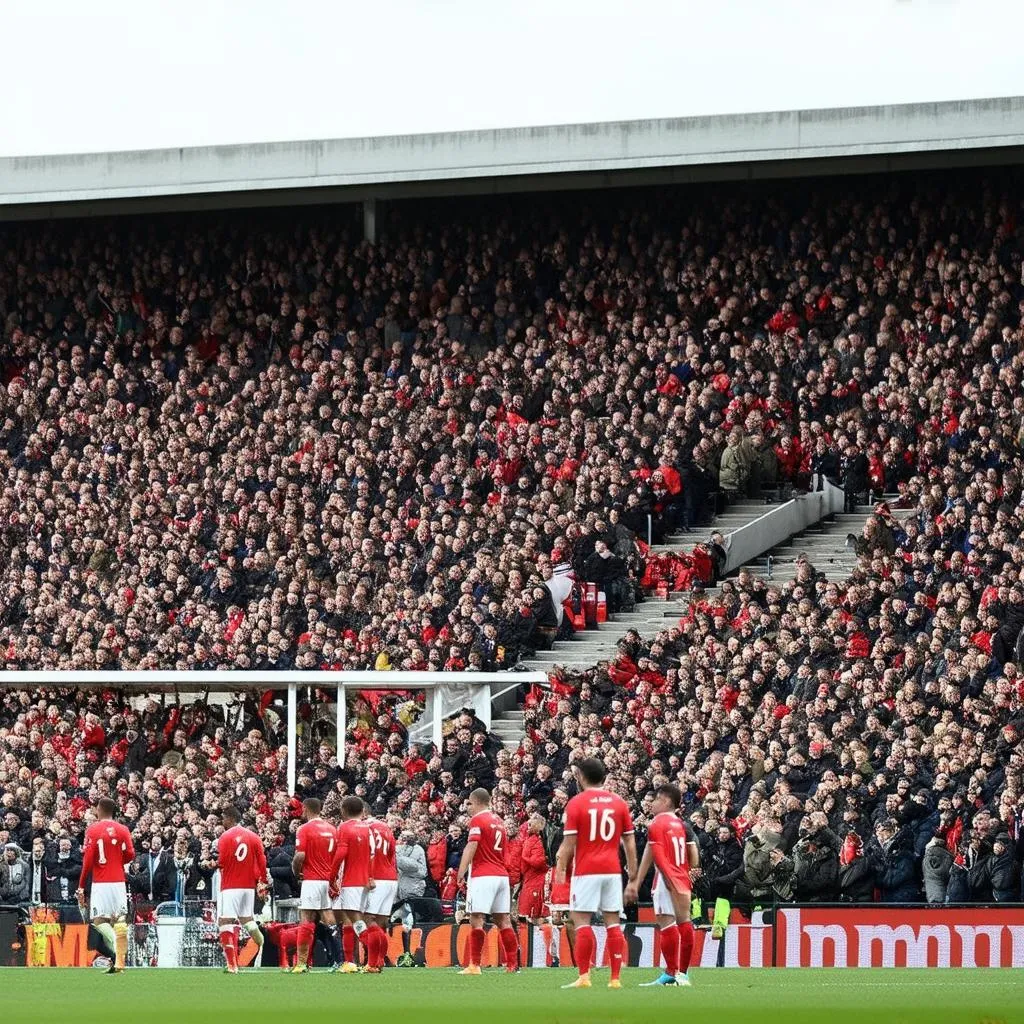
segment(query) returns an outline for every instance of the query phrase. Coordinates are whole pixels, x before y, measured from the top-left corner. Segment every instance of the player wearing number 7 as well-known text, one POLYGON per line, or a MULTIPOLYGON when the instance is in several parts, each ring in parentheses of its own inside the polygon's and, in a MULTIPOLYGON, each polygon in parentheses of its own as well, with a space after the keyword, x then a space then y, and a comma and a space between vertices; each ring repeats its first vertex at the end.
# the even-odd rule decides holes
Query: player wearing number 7
POLYGON ((655 882, 652 891, 654 910, 660 934, 662 952, 665 962, 665 972, 657 979, 642 986, 690 986, 687 974, 694 945, 695 934, 690 915, 691 894, 690 869, 699 866, 699 849, 695 839, 677 813, 681 803, 680 790, 670 783, 658 787, 652 802, 652 809, 655 814, 648 831, 648 841, 638 872, 631 876, 627 889, 627 899, 636 899, 639 881, 645 878, 653 862, 656 868, 655 882))
POLYGON ((596 945, 591 923, 594 914, 601 912, 606 926, 610 973, 609 988, 621 989, 620 975, 627 949, 619 921, 624 906, 619 847, 624 847, 629 877, 636 875, 637 857, 633 823, 628 806, 623 799, 603 788, 606 772, 604 764, 596 758, 585 758, 574 768, 581 791, 567 803, 564 817, 563 840, 556 857, 555 884, 564 883, 569 862, 573 864, 569 901, 570 913, 576 929, 575 956, 580 977, 565 988, 591 988, 590 972, 596 945))
POLYGON ((262 896, 266 891, 267 869, 265 854, 261 840, 255 833, 239 824, 241 814, 235 806, 225 806, 222 811, 222 823, 225 829, 218 841, 218 859, 220 871, 220 886, 218 898, 218 921, 219 939, 224 951, 227 973, 238 974, 238 951, 235 927, 236 923, 245 929, 256 944, 262 947, 264 938, 254 919, 254 887, 260 888, 262 896))
POLYGON ((125 874, 125 866, 136 857, 131 835, 126 826, 112 819, 117 807, 114 801, 108 798, 98 800, 95 820, 86 830, 83 852, 83 861, 77 897, 80 907, 85 908, 85 883, 91 874, 90 913, 91 923, 114 953, 114 960, 109 973, 118 973, 124 970, 128 943, 127 922, 127 896, 125 874))

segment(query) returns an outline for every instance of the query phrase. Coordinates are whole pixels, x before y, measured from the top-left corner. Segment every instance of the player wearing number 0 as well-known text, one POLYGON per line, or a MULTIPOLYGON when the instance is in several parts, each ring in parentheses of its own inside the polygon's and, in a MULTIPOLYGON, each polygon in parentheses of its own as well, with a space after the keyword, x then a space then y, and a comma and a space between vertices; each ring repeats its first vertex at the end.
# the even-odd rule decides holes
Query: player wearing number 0
POLYGON ((565 881, 569 862, 573 861, 569 900, 570 912, 575 928, 575 958, 580 977, 565 988, 591 988, 590 972, 596 947, 591 921, 594 914, 601 913, 606 927, 610 972, 609 988, 621 989, 620 975, 627 948, 620 924, 623 900, 619 846, 624 846, 629 876, 633 877, 638 869, 633 823, 628 806, 622 798, 602 788, 606 777, 605 765, 595 757, 578 762, 575 772, 581 791, 567 803, 564 817, 563 840, 556 857, 555 885, 565 881))
POLYGON ((386 823, 370 817, 366 822, 370 836, 371 863, 370 872, 375 886, 367 893, 365 908, 367 927, 364 939, 367 950, 367 973, 380 973, 384 967, 389 941, 387 930, 397 893, 397 874, 395 838, 391 829, 386 823))
POLYGON ((506 842, 507 838, 504 821, 490 810, 490 793, 480 787, 472 791, 467 801, 468 810, 472 816, 468 826, 467 844, 463 853, 458 872, 458 881, 468 878, 466 908, 470 918, 469 963, 460 973, 464 975, 480 975, 485 936, 484 928, 486 916, 490 915, 499 930, 502 953, 507 972, 516 973, 518 966, 518 940, 511 926, 511 896, 509 878, 505 863, 506 842))
POLYGON ((639 881, 645 878, 653 861, 656 871, 652 892, 655 915, 660 932, 661 948, 666 970, 658 979, 643 986, 690 986, 687 973, 694 946, 695 934, 690 914, 691 894, 690 869, 699 865, 699 849, 695 839, 678 815, 681 799, 680 789, 667 783, 659 787, 651 804, 655 814, 648 831, 648 842, 637 874, 631 876, 626 897, 636 899, 639 881))
POLYGON ((113 820, 117 805, 109 797, 98 800, 95 820, 86 830, 83 852, 83 861, 77 897, 79 906, 85 911, 85 883, 91 875, 92 883, 89 904, 90 922, 114 954, 112 965, 108 973, 118 973, 124 970, 128 943, 127 922, 127 898, 125 865, 131 863, 136 856, 130 832, 124 825, 113 820))
POLYGON ((335 921, 330 890, 333 878, 334 854, 337 837, 335 827, 320 817, 321 801, 315 798, 307 798, 303 803, 303 822, 296 834, 296 852, 291 863, 296 878, 301 878, 299 906, 300 922, 298 932, 296 965, 292 973, 306 973, 309 952, 314 940, 316 921, 321 921, 328 927, 334 926, 335 921))
POLYGON ((245 929, 257 946, 263 947, 264 938, 254 919, 254 887, 259 889, 263 897, 266 893, 267 866, 263 845, 256 833, 240 825, 240 812, 233 805, 222 809, 222 823, 225 829, 218 841, 218 860, 220 871, 220 885, 218 899, 218 926, 220 942, 224 950, 227 973, 238 974, 238 951, 235 927, 236 923, 245 929))

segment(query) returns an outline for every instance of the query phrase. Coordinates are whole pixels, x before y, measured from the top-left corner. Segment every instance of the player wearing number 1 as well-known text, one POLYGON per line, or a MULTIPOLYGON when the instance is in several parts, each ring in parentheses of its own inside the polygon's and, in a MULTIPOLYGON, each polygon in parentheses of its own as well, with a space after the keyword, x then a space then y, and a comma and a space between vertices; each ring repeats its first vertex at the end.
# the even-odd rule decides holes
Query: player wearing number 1
POLYGON ((470 916, 469 963, 460 973, 464 975, 479 975, 485 938, 484 928, 486 916, 490 915, 499 930, 504 963, 509 973, 516 973, 518 958, 518 940, 511 926, 511 896, 509 878, 505 862, 507 836, 503 820, 490 810, 490 793, 479 787, 470 793, 467 804, 471 817, 468 828, 467 844, 463 853, 458 872, 459 882, 468 877, 466 907, 470 916))
POLYGON ((633 877, 638 869, 633 823, 628 806, 622 798, 602 788, 606 777, 605 765, 597 758, 586 758, 574 768, 581 792, 570 800, 565 809, 563 839, 556 858, 555 884, 564 882, 570 860, 572 864, 569 903, 571 916, 576 930, 575 957, 580 977, 565 988, 591 988, 590 972, 596 945, 591 923, 594 914, 601 912, 606 926, 610 973, 609 988, 621 988, 620 974, 627 948, 620 924, 623 907, 623 895, 619 847, 624 847, 629 875, 633 877))
POLYGON ((220 871, 220 888, 218 898, 218 925, 220 942, 224 950, 227 973, 238 974, 238 950, 235 929, 236 922, 247 931, 258 947, 263 945, 263 936, 254 919, 254 887, 266 890, 267 868, 263 844, 255 833, 239 824, 240 812, 233 805, 222 809, 222 823, 225 829, 218 841, 218 859, 220 871))
POLYGON ((639 881, 645 878, 653 862, 657 870, 652 892, 655 914, 660 933, 662 953, 665 961, 665 972, 657 979, 642 986, 690 986, 687 973, 692 954, 695 936, 690 914, 691 890, 690 869, 699 865, 699 850, 694 838, 677 814, 682 799, 679 789, 669 783, 658 788, 652 802, 652 809, 655 815, 648 831, 648 841, 637 875, 631 875, 626 898, 636 898, 639 881))
POLYGON ((117 808, 115 802, 107 797, 98 801, 95 820, 86 830, 83 852, 83 861, 77 897, 80 907, 85 908, 85 885, 91 874, 92 884, 89 903, 91 923, 115 955, 109 974, 124 971, 127 951, 127 898, 125 868, 136 856, 130 832, 125 825, 112 820, 117 808))

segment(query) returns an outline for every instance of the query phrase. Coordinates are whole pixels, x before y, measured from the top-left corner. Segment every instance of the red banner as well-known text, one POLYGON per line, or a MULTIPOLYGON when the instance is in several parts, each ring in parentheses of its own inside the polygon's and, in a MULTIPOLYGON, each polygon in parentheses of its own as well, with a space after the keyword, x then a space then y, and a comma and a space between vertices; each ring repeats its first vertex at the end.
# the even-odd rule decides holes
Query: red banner
POLYGON ((791 908, 778 911, 776 942, 777 965, 788 967, 1024 967, 1024 908, 909 909, 875 908, 868 906, 845 908, 791 908))

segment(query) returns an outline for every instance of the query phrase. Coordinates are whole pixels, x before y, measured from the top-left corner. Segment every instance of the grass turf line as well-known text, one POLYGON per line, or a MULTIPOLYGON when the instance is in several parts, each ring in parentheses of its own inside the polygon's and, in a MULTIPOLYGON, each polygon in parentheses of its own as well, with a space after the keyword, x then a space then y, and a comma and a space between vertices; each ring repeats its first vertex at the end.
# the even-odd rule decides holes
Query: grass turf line
POLYGON ((249 1024, 307 1022, 335 1019, 337 1014, 359 1014, 363 1020, 390 1019, 407 1012, 411 1024, 455 1024, 462 1021, 487 1024, 620 1024, 702 1018, 714 1024, 869 1024, 1019 1024, 1024 1021, 1021 978, 1014 970, 810 970, 694 970, 691 989, 641 989, 636 986, 658 975, 657 970, 624 970, 622 991, 606 990, 606 972, 595 974, 593 990, 563 991, 558 987, 576 977, 571 970, 527 970, 516 976, 487 971, 480 977, 462 977, 443 969, 390 970, 381 976, 347 976, 323 973, 295 976, 259 969, 232 976, 217 971, 138 969, 113 977, 88 969, 8 969, 0 974, 0 1013, 9 1024, 29 1024, 143 1021, 147 1024, 227 1024, 235 1019, 249 1024))

